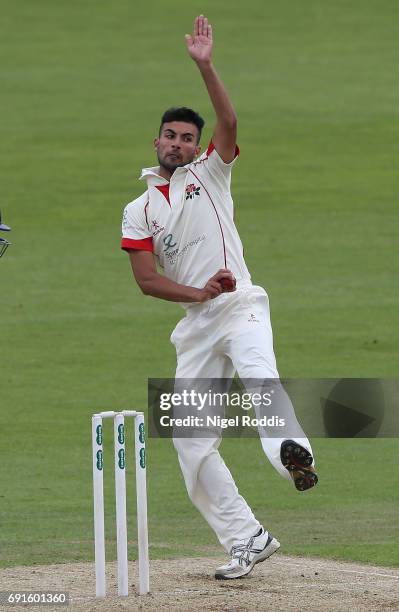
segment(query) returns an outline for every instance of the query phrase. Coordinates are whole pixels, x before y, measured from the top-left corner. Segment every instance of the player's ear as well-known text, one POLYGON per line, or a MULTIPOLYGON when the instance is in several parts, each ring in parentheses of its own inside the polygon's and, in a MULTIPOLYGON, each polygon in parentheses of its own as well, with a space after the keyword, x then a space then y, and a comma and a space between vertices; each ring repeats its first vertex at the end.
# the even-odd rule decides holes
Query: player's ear
POLYGON ((196 149, 195 150, 195 156, 198 156, 200 153, 201 149, 201 145, 197 145, 196 149))
POLYGON ((159 137, 158 137, 154 139, 154 145, 155 149, 157 149, 159 145, 160 139, 159 141, 159 137))

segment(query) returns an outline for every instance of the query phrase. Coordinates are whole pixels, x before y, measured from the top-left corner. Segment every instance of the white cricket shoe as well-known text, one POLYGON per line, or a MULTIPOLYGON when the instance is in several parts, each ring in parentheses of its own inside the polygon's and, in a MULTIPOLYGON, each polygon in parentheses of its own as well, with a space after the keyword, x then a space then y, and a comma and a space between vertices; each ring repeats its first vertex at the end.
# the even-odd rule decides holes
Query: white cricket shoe
POLYGON ((249 574, 257 563, 264 561, 280 548, 280 543, 270 534, 266 531, 262 527, 259 532, 247 540, 243 540, 234 545, 231 549, 231 559, 229 563, 218 568, 215 573, 215 578, 220 580, 225 579, 231 579, 240 578, 249 574))

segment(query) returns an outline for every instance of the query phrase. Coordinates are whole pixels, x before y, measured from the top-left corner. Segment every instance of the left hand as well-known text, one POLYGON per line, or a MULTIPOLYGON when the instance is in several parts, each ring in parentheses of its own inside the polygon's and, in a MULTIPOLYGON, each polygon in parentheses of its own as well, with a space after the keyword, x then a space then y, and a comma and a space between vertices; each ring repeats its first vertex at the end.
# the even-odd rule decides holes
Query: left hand
POLYGON ((193 35, 186 34, 185 37, 187 48, 189 54, 195 62, 199 63, 204 62, 210 62, 213 43, 212 32, 212 26, 208 23, 208 19, 202 15, 196 17, 194 24, 193 35))

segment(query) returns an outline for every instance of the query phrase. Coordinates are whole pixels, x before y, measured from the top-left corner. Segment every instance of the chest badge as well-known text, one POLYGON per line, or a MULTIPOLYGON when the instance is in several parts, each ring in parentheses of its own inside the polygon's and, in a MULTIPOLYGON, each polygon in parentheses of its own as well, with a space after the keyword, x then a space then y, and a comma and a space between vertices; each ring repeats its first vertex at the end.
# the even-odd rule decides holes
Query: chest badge
POLYGON ((188 199, 192 199, 196 196, 199 196, 201 187, 197 186, 193 183, 186 186, 186 200, 188 199))

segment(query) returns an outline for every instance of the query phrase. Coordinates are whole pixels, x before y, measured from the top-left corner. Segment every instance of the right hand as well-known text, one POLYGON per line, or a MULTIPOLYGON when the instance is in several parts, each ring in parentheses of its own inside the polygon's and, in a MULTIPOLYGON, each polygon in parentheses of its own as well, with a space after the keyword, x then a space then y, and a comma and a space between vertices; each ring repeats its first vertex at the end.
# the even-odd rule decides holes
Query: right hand
POLYGON ((198 302, 204 302, 215 298, 224 292, 220 282, 221 279, 226 278, 234 280, 234 276, 230 270, 226 269, 220 269, 216 274, 209 279, 203 289, 198 289, 199 295, 198 302))
POLYGON ((201 64, 201 62, 208 63, 211 61, 212 48, 213 44, 212 27, 205 16, 201 15, 196 17, 194 24, 193 33, 192 35, 186 34, 185 37, 187 49, 189 54, 196 63, 201 64))

